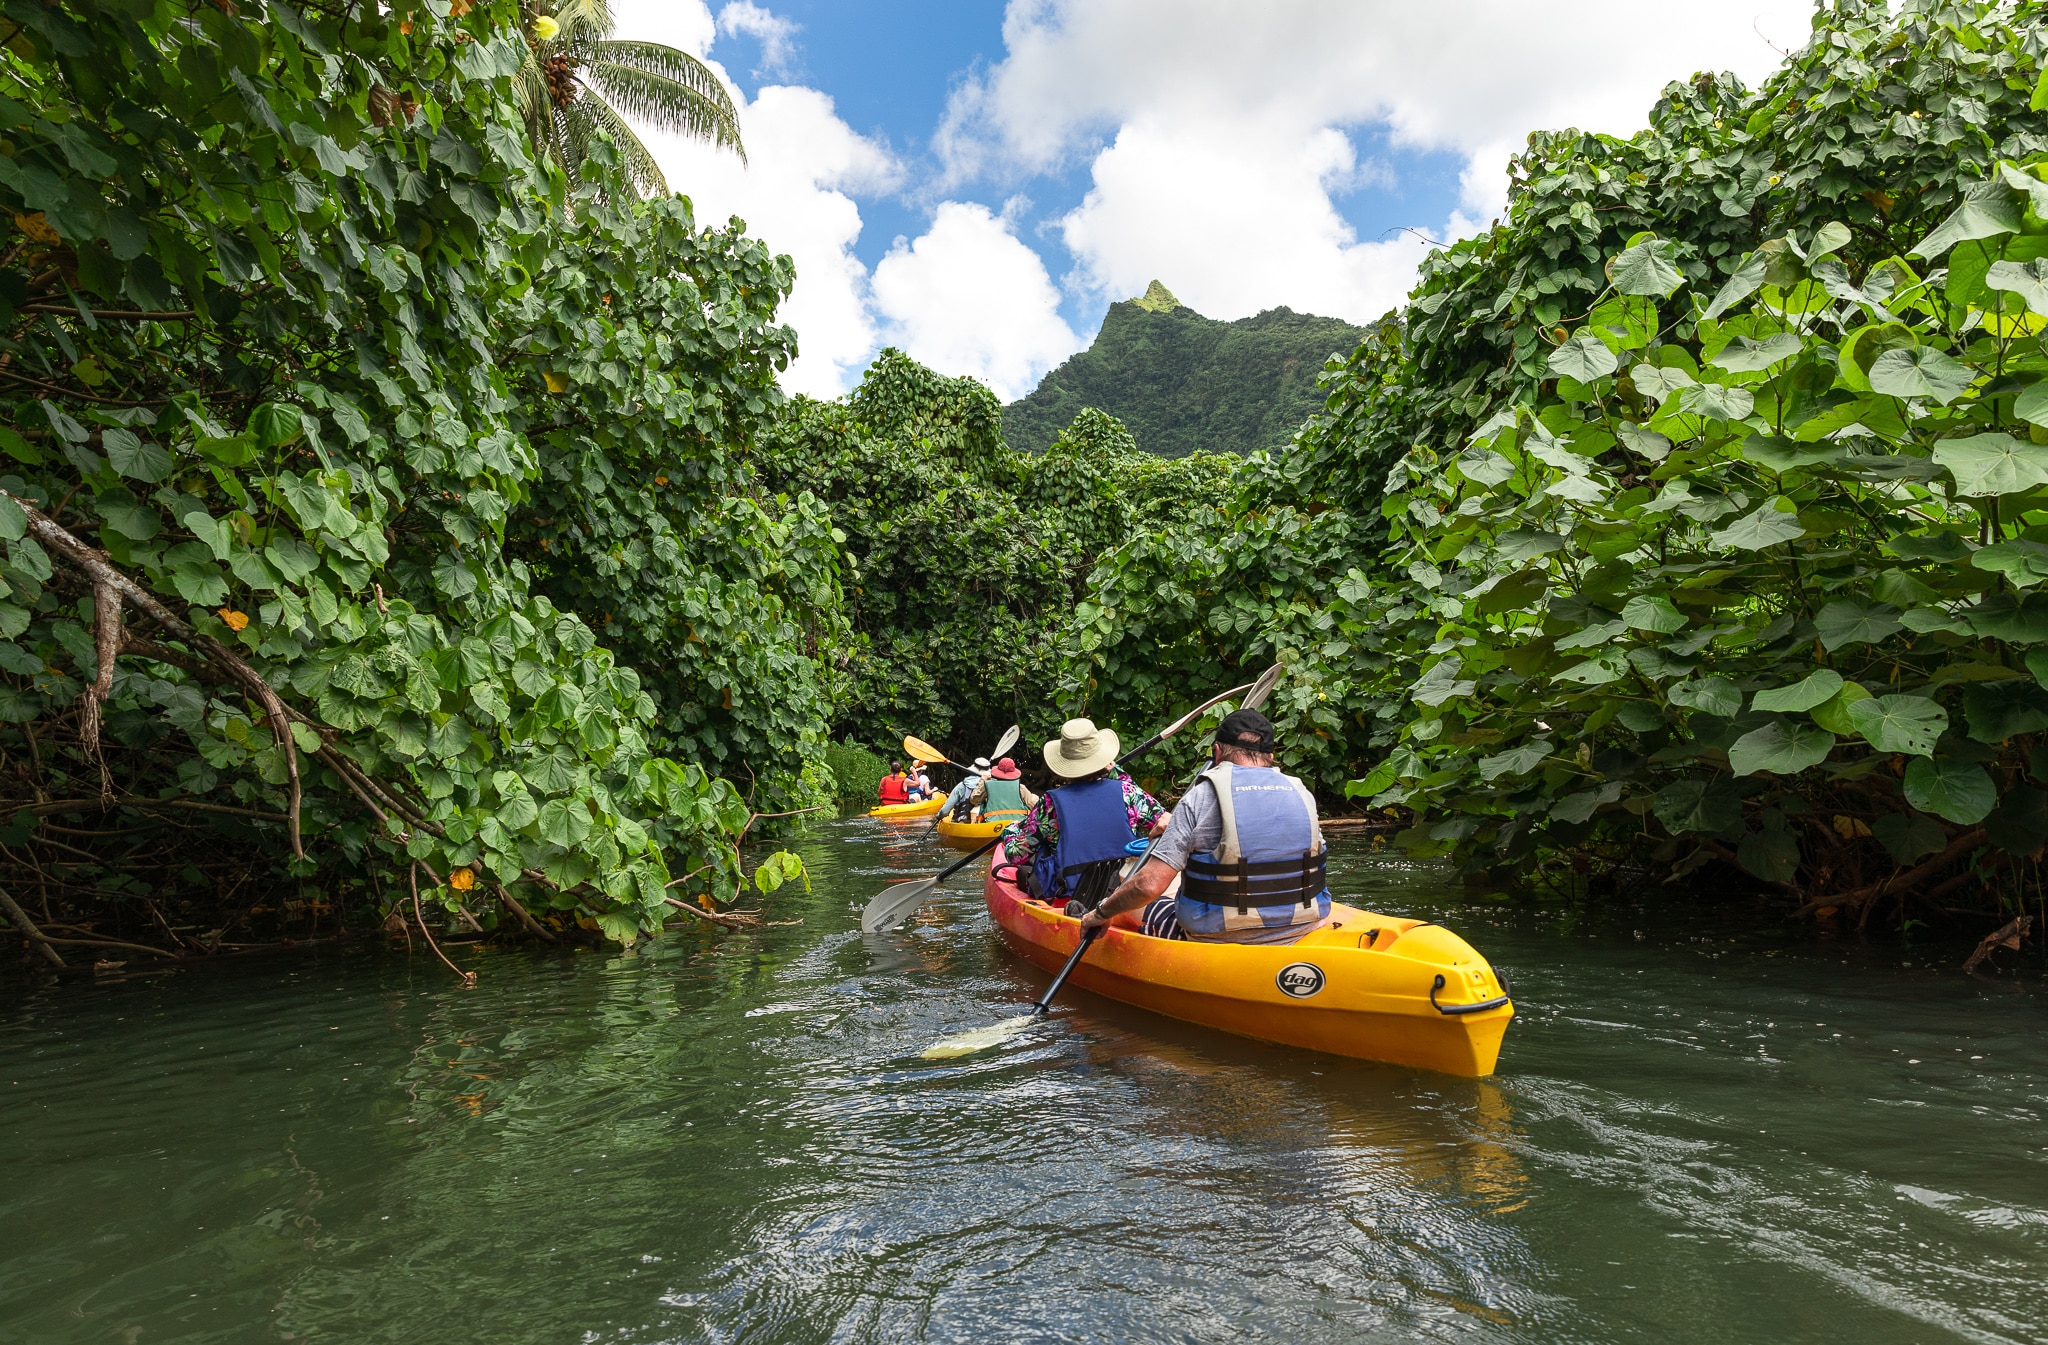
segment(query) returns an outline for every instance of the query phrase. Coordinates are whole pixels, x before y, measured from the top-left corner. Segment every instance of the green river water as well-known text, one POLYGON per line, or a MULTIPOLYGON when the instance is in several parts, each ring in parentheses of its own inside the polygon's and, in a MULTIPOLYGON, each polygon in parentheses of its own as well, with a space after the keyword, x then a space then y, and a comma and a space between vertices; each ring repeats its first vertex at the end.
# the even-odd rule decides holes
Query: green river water
POLYGON ((936 1064, 918 1056, 936 1038, 1016 1013, 1044 984, 993 937, 972 881, 910 930, 862 937, 855 907, 894 877, 928 871, 941 852, 858 818, 801 844, 817 886, 767 900, 781 926, 735 935, 680 934, 634 955, 468 949, 455 955, 481 979, 467 992, 425 952, 337 951, 81 984, 0 984, 0 1342, 435 1342, 1186 1341, 1813 1342, 2048 1341, 2048 1004, 2038 977, 1962 977, 1959 950, 1857 942, 1651 908, 1589 914, 1470 898, 1443 873, 1340 847, 1332 885, 1346 900, 1449 924, 1510 973, 1519 1007, 1495 1079, 1462 1080, 1232 1040, 1075 992, 1053 1017, 997 1052, 936 1064))

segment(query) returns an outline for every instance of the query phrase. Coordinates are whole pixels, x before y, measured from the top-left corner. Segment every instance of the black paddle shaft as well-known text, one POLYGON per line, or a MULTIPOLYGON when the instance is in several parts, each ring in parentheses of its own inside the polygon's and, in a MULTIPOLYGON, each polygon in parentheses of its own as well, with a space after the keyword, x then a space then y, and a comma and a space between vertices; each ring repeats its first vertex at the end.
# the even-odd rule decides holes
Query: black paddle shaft
POLYGON ((1048 1014, 1052 1001, 1070 974, 1079 963, 1090 945, 1102 932, 1102 925, 1084 929, 1076 948, 1039 1001, 1033 1005, 1032 1016, 1048 1014))

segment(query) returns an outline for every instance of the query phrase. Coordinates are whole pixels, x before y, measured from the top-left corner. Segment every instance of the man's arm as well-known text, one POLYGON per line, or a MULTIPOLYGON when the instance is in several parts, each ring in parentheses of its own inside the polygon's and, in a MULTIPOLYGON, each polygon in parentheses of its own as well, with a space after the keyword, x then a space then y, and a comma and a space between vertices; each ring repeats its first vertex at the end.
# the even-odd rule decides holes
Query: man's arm
POLYGON ((1121 885, 1092 912, 1082 918, 1083 929, 1106 924, 1110 918, 1127 911, 1138 909, 1161 896, 1171 884, 1178 871, 1159 859, 1149 859, 1141 868, 1121 885))

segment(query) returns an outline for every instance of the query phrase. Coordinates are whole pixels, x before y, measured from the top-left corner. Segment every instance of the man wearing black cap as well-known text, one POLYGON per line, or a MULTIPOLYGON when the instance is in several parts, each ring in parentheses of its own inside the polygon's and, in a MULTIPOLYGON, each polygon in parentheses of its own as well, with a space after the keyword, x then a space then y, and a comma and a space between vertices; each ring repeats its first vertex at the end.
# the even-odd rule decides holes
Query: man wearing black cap
POLYGON ((1145 907, 1143 929, 1149 936, 1203 941, 1275 944, 1293 943, 1328 919, 1331 901, 1325 883, 1326 853, 1312 793, 1301 781, 1274 768, 1275 736, 1272 723, 1256 711, 1238 709, 1226 717, 1216 731, 1211 766, 1172 812, 1172 820, 1140 869, 1083 919, 1084 928, 1096 926, 1123 912, 1145 907), (1177 897, 1165 895, 1178 874, 1182 881, 1177 897))

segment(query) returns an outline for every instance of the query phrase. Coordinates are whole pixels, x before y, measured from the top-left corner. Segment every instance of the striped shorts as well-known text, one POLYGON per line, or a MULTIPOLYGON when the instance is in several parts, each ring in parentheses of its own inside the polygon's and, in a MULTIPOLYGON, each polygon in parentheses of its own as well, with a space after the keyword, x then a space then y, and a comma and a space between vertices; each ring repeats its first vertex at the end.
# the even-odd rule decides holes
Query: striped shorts
POLYGON ((1141 915, 1142 932, 1147 936, 1161 939, 1188 940, 1188 934, 1177 917, 1176 908, 1177 896, 1168 895, 1155 899, 1144 908, 1141 915))

